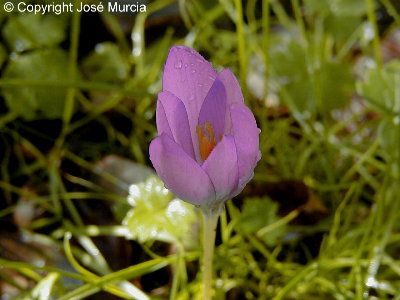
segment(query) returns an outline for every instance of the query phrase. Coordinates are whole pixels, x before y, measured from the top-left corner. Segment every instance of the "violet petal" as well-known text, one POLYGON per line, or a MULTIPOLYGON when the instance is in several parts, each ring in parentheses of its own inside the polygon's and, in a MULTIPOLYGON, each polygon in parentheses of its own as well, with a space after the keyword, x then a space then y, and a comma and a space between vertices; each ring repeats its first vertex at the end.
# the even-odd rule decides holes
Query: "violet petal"
POLYGON ((189 123, 192 136, 193 146, 199 162, 200 156, 198 149, 198 139, 196 131, 199 113, 205 98, 209 90, 216 79, 217 75, 211 64, 207 61, 198 53, 194 50, 185 46, 175 46, 170 49, 164 68, 163 79, 163 91, 169 91, 180 99, 185 105, 188 116, 189 123))
POLYGON ((230 111, 232 122, 232 134, 234 137, 238 156, 239 178, 239 182, 238 189, 241 191, 250 179, 253 177, 256 164, 261 157, 259 146, 259 134, 260 130, 258 128, 253 114, 247 106, 240 104, 234 104, 230 106, 230 111))
POLYGON ((225 87, 227 103, 226 108, 227 111, 225 119, 225 133, 231 133, 231 120, 229 110, 230 104, 244 104, 244 98, 242 93, 241 88, 234 74, 228 69, 223 69, 218 75, 218 79, 222 81, 225 87))
POLYGON ((226 68, 221 71, 218 75, 218 79, 221 80, 225 87, 226 92, 227 96, 227 101, 228 105, 231 104, 243 104, 244 102, 244 98, 242 93, 241 88, 235 76, 230 70, 226 68))
POLYGON ((195 205, 200 205, 215 200, 215 191, 212 183, 206 172, 198 165, 196 161, 189 156, 181 147, 170 138, 167 134, 164 133, 157 137, 151 142, 149 150, 150 154, 150 159, 159 176, 163 181, 166 187, 172 191, 179 198, 195 205))
POLYGON ((213 150, 203 164, 202 167, 207 173, 211 180, 215 188, 216 195, 216 199, 221 200, 227 200, 232 191, 236 189, 238 185, 238 166, 236 145, 233 136, 225 135, 213 150))
POLYGON ((203 126, 208 121, 212 126, 216 140, 217 141, 225 133, 224 129, 225 125, 226 105, 226 93, 225 88, 222 82, 218 79, 216 79, 205 99, 202 106, 199 114, 198 125, 203 126))
POLYGON ((190 129, 186 110, 184 105, 181 100, 174 95, 169 92, 162 92, 158 94, 156 119, 157 123, 157 129, 160 135, 164 132, 170 136, 173 140, 183 148, 188 155, 195 159, 190 129))
POLYGON ((169 125, 165 110, 163 105, 161 101, 157 101, 156 110, 156 120, 157 130, 159 135, 163 133, 164 133, 173 138, 172 130, 171 129, 169 125))

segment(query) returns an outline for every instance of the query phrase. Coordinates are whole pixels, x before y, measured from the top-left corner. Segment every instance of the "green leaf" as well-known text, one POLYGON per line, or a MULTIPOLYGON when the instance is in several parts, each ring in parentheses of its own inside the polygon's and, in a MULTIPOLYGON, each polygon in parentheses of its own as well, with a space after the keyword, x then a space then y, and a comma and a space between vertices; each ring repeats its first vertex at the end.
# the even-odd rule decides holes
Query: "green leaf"
MULTIPOLYGON (((349 38, 359 29, 360 29, 363 23, 363 18, 358 16, 354 16, 328 15, 324 21, 324 26, 326 34, 331 35, 338 45, 348 42, 349 38)), ((362 31, 359 31, 361 36, 362 31)))
POLYGON ((313 112, 317 110, 321 112, 328 112, 333 109, 340 108, 348 104, 350 99, 350 95, 354 90, 354 80, 351 71, 351 67, 349 63, 324 60, 317 62, 313 62, 313 58, 307 53, 306 46, 295 40, 287 41, 283 39, 279 41, 280 47, 273 47, 271 51, 271 62, 274 72, 276 82, 277 81, 280 92, 284 92, 289 95, 297 109, 302 112, 304 111, 313 112), (309 68, 314 68, 310 73, 309 68))
POLYGON ((332 0, 328 1, 314 0, 308 0, 304 2, 306 11, 309 16, 310 21, 314 21, 317 17, 322 17, 324 32, 328 35, 332 35, 336 43, 341 44, 347 42, 352 35, 363 23, 363 19, 367 11, 367 8, 364 0, 332 0))
POLYGON ((321 100, 320 107, 318 107, 320 111, 325 111, 329 112, 330 110, 343 107, 349 104, 351 96, 355 89, 354 83, 354 79, 351 73, 351 65, 344 62, 325 62, 321 67, 320 73, 321 83, 321 100))
POLYGON ((131 234, 132 238, 141 242, 158 240, 168 242, 174 242, 184 238, 188 238, 193 224, 196 220, 196 215, 193 206, 178 199, 173 199, 172 195, 164 186, 161 180, 156 177, 151 177, 146 182, 133 185, 130 186, 130 194, 127 201, 134 207, 129 211, 122 223, 127 227, 131 234))
MULTIPOLYGON (((26 86, 27 85, 19 86, 4 87, 2 93, 10 110, 24 118, 30 120, 40 118, 60 118, 63 114, 66 92, 65 88, 54 87, 48 86, 44 87, 26 86)), ((3 79, 43 80, 53 82, 62 81, 66 79, 66 71, 68 68, 68 58, 65 52, 58 49, 52 50, 38 50, 26 54, 18 55, 15 58, 11 59, 4 72, 3 79)))
MULTIPOLYGON (((236 228, 239 232, 247 234, 255 233, 259 230, 278 221, 280 219, 277 215, 278 205, 276 202, 272 202, 269 198, 247 198, 242 208, 242 213, 239 218, 236 224, 236 228)), ((276 244, 278 238, 280 238, 286 231, 284 226, 280 226, 273 230, 269 231, 267 235, 262 236, 263 240, 269 245, 273 245, 276 244)))
POLYGON ((366 73, 364 80, 358 83, 358 92, 365 98, 367 105, 383 114, 389 115, 394 113, 399 115, 400 111, 400 60, 393 60, 381 68, 377 66, 368 70, 366 73))
MULTIPOLYGON (((136 278, 142 275, 151 273, 165 267, 177 258, 170 256, 165 258, 164 257, 160 257, 137 264, 124 269, 119 270, 96 279, 92 279, 87 283, 58 298, 60 300, 67 300, 75 299, 73 300, 83 299, 89 296, 98 292, 103 289, 108 285, 125 280, 136 278)), ((133 299, 148 299, 144 297, 141 298, 137 297, 138 298, 133 297, 133 299)), ((129 290, 130 294, 131 293, 136 291, 129 290)))
POLYGON ((367 12, 367 8, 365 2, 365 0, 335 0, 333 1, 329 1, 331 9, 332 12, 337 16, 362 16, 366 14, 367 12))
POLYGON ((304 4, 306 12, 308 15, 312 15, 317 14, 321 16, 330 14, 331 13, 331 9, 328 1, 314 0, 306 0, 308 1, 304 1, 304 4))
POLYGON ((321 16, 333 15, 338 16, 346 17, 351 16, 361 16, 367 13, 367 9, 364 0, 332 0, 328 1, 314 0, 308 0, 304 1, 306 12, 309 14, 317 14, 321 16))
POLYGON ((398 154, 399 156, 399 151, 394 151, 394 149, 399 149, 400 138, 399 133, 400 131, 399 116, 392 118, 386 118, 382 119, 380 123, 378 132, 382 147, 393 159, 395 162, 398 154))
POLYGON ((47 300, 52 299, 51 295, 51 291, 56 282, 59 278, 61 276, 57 273, 53 272, 51 272, 39 282, 36 286, 32 291, 32 295, 33 299, 42 300, 47 300))
POLYGON ((297 109, 301 111, 311 111, 314 104, 311 100, 313 96, 312 93, 312 84, 307 71, 307 60, 305 47, 299 41, 278 37, 271 42, 272 46, 271 51, 271 64, 273 71, 274 79, 278 87, 278 92, 287 92, 293 101, 297 109))
POLYGON ((4 38, 9 46, 13 51, 20 52, 39 48, 56 46, 65 39, 66 17, 59 15, 49 14, 44 16, 39 14, 28 13, 26 14, 20 14, 9 18, 2 31, 4 38))
POLYGON ((378 136, 382 150, 382 156, 388 163, 387 173, 396 178, 400 178, 400 165, 395 162, 400 162, 400 116, 398 115, 393 117, 391 116, 385 116, 380 120, 378 130, 378 136))
POLYGON ((83 61, 83 69, 85 74, 91 79, 98 81, 115 82, 122 81, 128 77, 129 71, 129 63, 127 59, 121 52, 117 45, 113 43, 109 42, 104 42, 106 43, 97 44, 94 51, 83 61))

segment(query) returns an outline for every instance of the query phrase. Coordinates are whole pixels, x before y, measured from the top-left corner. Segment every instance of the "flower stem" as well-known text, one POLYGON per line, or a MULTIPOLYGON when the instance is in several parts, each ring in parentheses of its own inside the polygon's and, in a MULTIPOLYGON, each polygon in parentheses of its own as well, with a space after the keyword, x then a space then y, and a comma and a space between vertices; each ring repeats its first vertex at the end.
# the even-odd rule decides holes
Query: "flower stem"
POLYGON ((212 294, 212 274, 213 258, 215 242, 217 222, 220 214, 220 210, 219 209, 215 211, 209 210, 202 210, 203 214, 203 300, 211 300, 212 294))

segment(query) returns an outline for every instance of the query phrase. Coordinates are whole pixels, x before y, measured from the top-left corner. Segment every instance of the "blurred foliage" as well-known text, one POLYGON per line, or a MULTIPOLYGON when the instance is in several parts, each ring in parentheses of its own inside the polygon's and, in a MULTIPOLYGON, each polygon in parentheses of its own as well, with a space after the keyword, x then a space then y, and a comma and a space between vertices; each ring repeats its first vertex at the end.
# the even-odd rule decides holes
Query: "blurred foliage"
POLYGON ((299 111, 329 113, 332 109, 345 107, 347 103, 353 89, 353 77, 351 73, 351 66, 348 62, 326 61, 310 62, 314 67, 310 70, 308 59, 314 59, 309 57, 307 47, 303 46, 301 42, 294 39, 290 39, 278 37, 272 41, 271 54, 271 66, 274 71, 274 74, 279 81, 279 93, 282 88, 283 93, 289 93, 289 97, 296 100, 294 104, 299 111), (314 78, 319 82, 315 82, 309 78, 314 78))
MULTIPOLYGON (((265 227, 272 224, 275 224, 279 219, 277 216, 278 204, 275 202, 273 202, 267 198, 263 199, 254 199, 248 198, 244 204, 242 208, 242 212, 237 222, 236 226, 239 231, 245 234, 253 234, 265 227)), ((262 235, 262 239, 264 240, 266 244, 272 246, 276 244, 278 239, 283 237, 286 233, 286 228, 281 226, 278 230, 274 230, 262 235)))
POLYGON ((351 37, 362 25, 362 21, 367 12, 367 8, 366 1, 362 0, 355 0, 353 1, 343 0, 323 1, 313 0, 304 1, 304 5, 308 15, 316 18, 313 20, 321 21, 325 34, 332 37, 337 43, 341 44, 347 42, 351 37))
POLYGON ((129 72, 129 66, 127 58, 123 56, 117 45, 109 42, 104 43, 96 44, 95 51, 85 58, 82 65, 84 71, 90 79, 97 81, 110 82, 117 81, 115 82, 126 80, 128 76, 129 72))
MULTIPOLYGON (((2 93, 10 111, 28 120, 46 118, 46 119, 61 118, 65 104, 66 89, 58 87, 39 87, 33 86, 16 89, 12 87, 3 89, 2 93)), ((17 55, 10 60, 3 73, 2 78, 7 79, 45 80, 49 82, 59 82, 65 78, 65 73, 68 68, 68 56, 62 49, 54 49, 52 50, 40 50, 28 53, 17 55)))
MULTIPOLYGON (((242 194, 227 203, 218 225, 215 264, 215 299, 400 299, 399 193, 400 167, 400 84, 399 2, 391 0, 252 0, 188 1, 156 0, 147 3, 147 12, 138 14, 87 13, 41 14, 0 12, 0 190, 0 293, 9 299, 193 299, 200 298, 200 227, 195 208, 175 198, 150 171, 148 144, 156 136, 155 105, 166 55, 170 46, 182 44, 195 48, 218 69, 228 67, 238 76, 247 103, 254 113, 261 131, 260 144, 263 157, 256 168, 254 178, 242 194)), ((44 4, 53 1, 29 1, 44 4)))
POLYGON ((4 46, 2 45, 4 44, 0 44, 0 68, 6 60, 7 58, 7 52, 4 46))
POLYGON ((399 115, 400 111, 400 100, 398 96, 400 91, 400 61, 394 60, 381 67, 373 67, 367 70, 364 81, 360 82, 359 89, 361 94, 366 100, 366 104, 371 106, 371 108, 385 115, 399 115))
POLYGON ((18 52, 22 52, 35 49, 52 47, 61 43, 65 38, 67 34, 66 29, 67 24, 65 16, 31 14, 20 14, 12 18, 8 18, 2 29, 2 35, 6 43, 12 51, 18 52))

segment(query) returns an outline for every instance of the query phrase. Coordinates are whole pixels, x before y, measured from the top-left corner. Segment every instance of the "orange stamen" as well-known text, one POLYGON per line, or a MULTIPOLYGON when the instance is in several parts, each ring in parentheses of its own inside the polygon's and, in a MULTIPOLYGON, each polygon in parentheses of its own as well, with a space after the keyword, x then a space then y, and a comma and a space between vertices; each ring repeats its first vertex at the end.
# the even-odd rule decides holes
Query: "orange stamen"
POLYGON ((201 158, 205 161, 209 155, 216 145, 214 134, 212 127, 212 126, 209 122, 205 122, 205 127, 206 131, 208 134, 208 136, 204 134, 203 128, 199 125, 198 125, 196 129, 198 137, 199 143, 199 147, 201 158))

